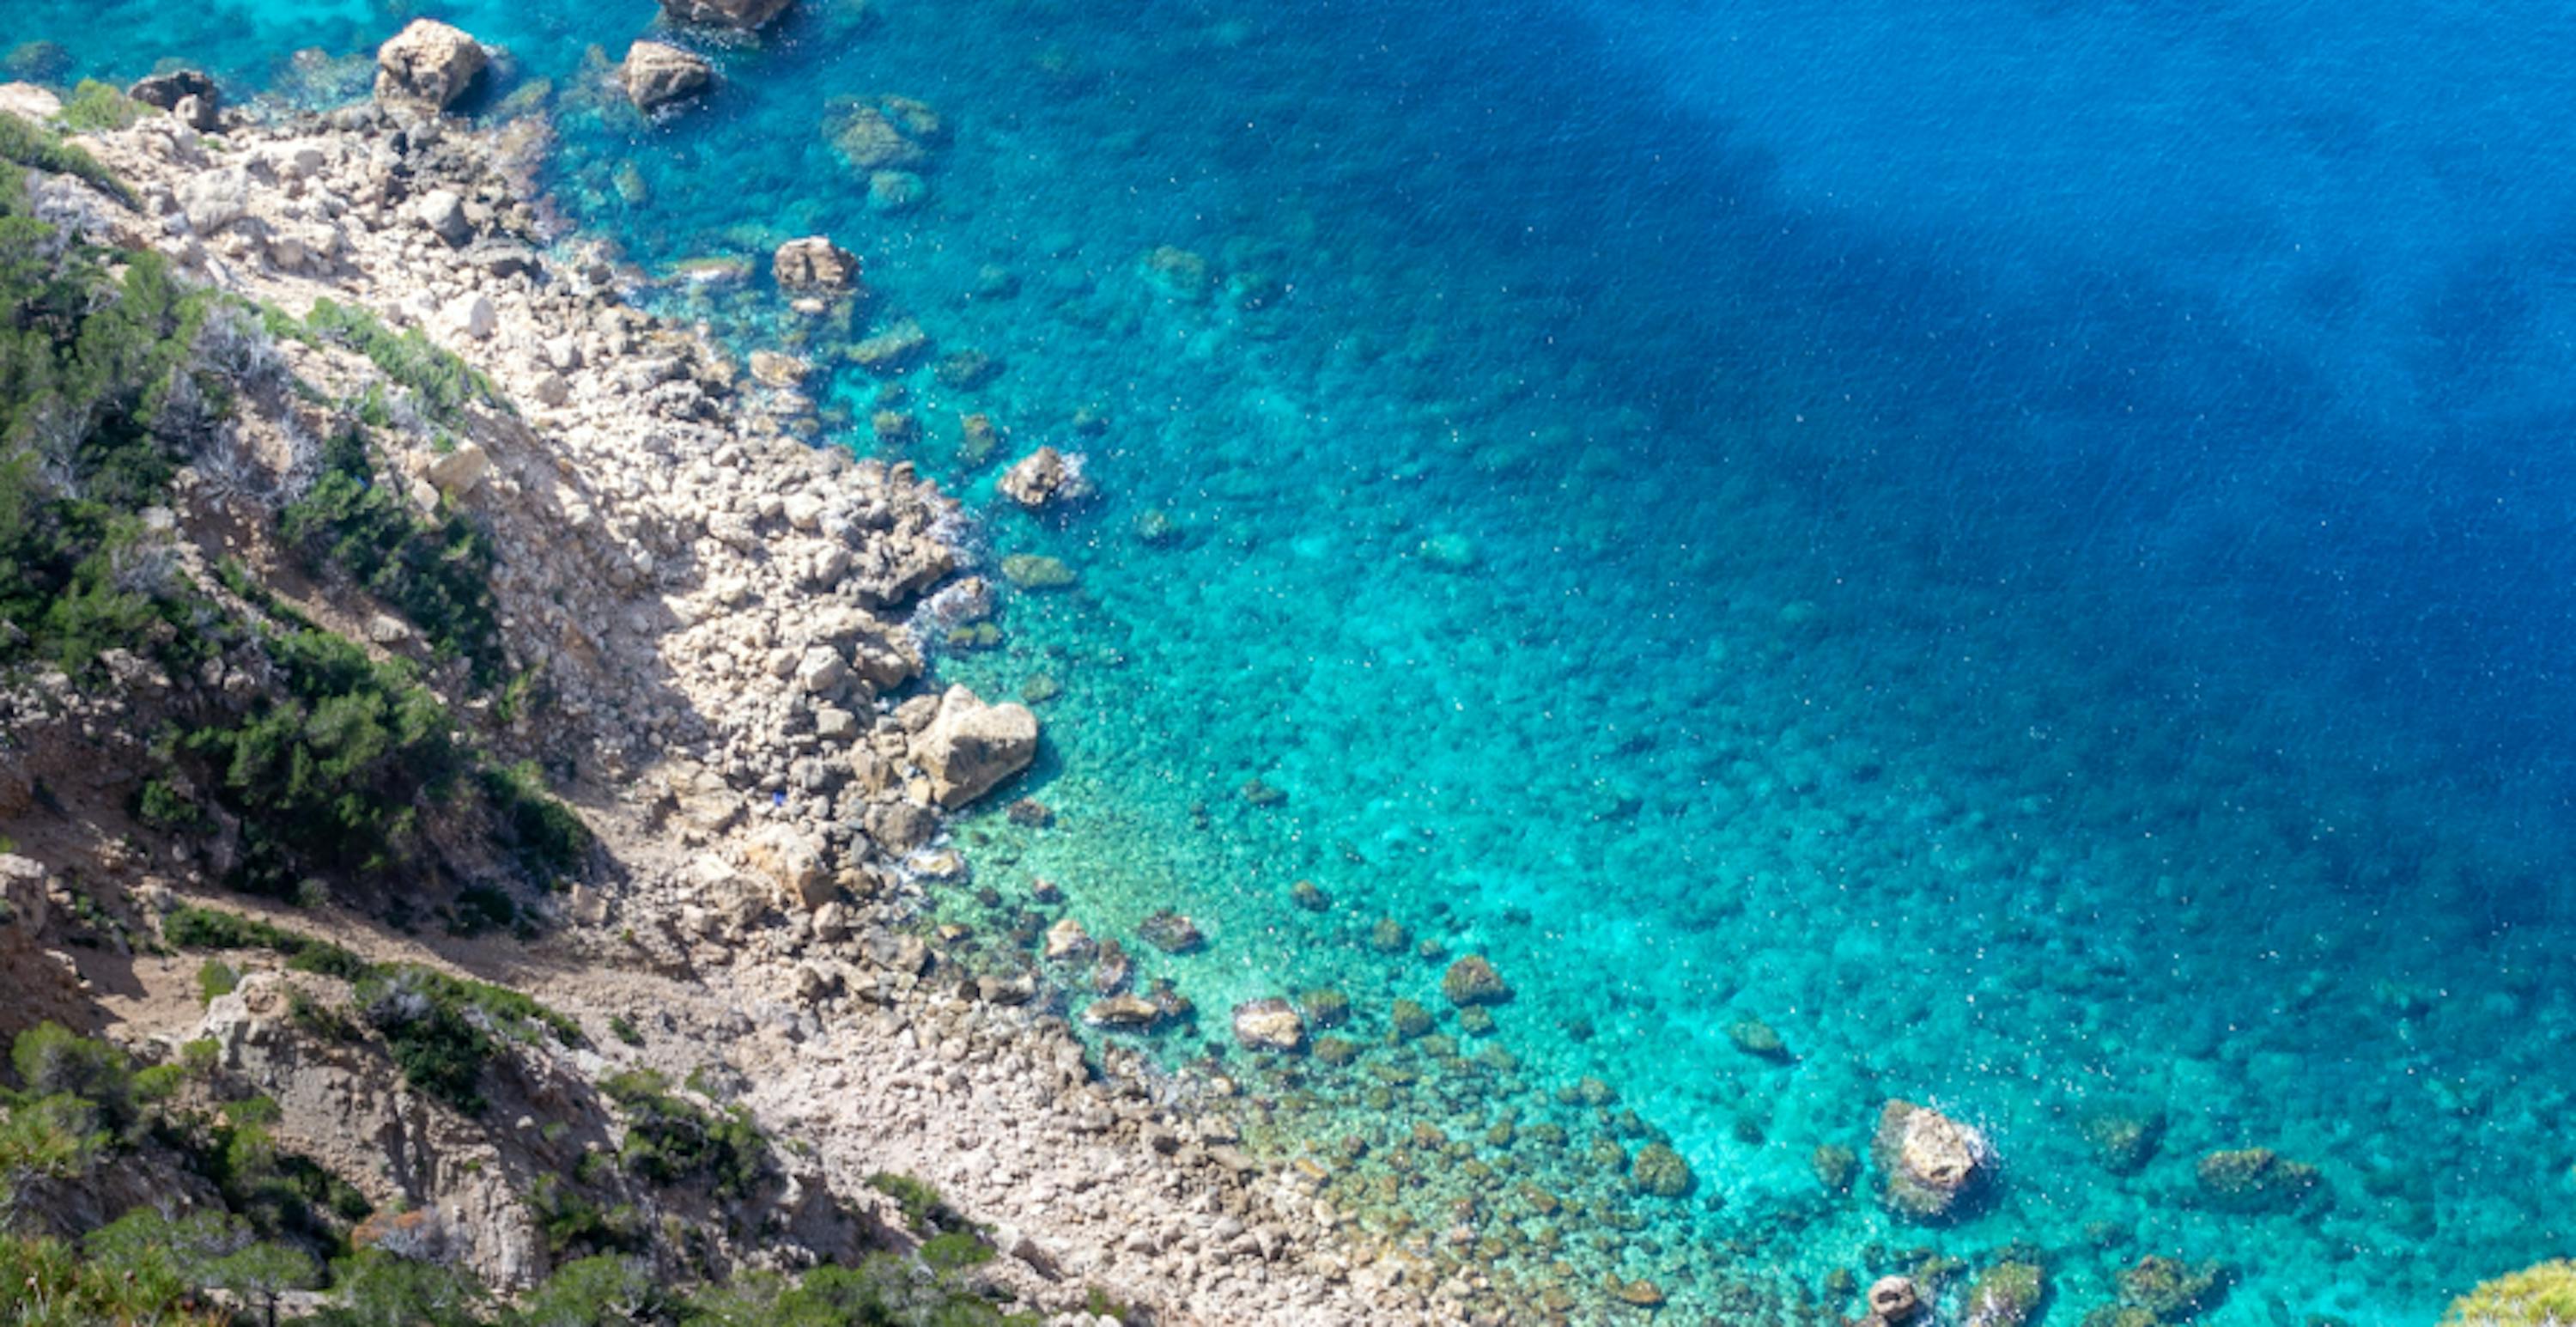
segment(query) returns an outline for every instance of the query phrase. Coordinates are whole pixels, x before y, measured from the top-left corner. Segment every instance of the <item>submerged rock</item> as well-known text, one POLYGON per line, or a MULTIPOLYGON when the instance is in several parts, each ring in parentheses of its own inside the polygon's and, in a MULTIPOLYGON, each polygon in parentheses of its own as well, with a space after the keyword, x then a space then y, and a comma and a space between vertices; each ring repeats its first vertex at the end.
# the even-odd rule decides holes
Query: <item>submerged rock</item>
POLYGON ((933 797, 941 807, 953 809, 971 802, 1029 765, 1037 751, 1038 725, 1033 713, 1017 703, 987 704, 964 686, 952 686, 940 697, 936 715, 909 745, 912 759, 930 777, 933 797))
POLYGON ((378 49, 374 96, 381 103, 443 111, 460 98, 483 72, 489 60, 483 48, 461 29, 429 19, 417 19, 378 49))
POLYGON ((1961 1327, 2024 1327, 2036 1317, 2047 1292, 2043 1269, 2033 1261, 2010 1260, 1998 1263, 1978 1277, 1966 1294, 1960 1318, 1961 1327))
POLYGON ((790 7, 792 0, 660 0, 665 17, 675 23, 730 28, 747 31, 759 29, 774 21, 790 7))
POLYGON ((1238 1043, 1248 1049, 1294 1051, 1304 1046, 1306 1032, 1304 1023, 1288 1000, 1277 998, 1268 998, 1238 1004, 1232 1011, 1232 1028, 1238 1043))
POLYGON ((1188 916, 1167 909, 1154 911, 1139 922, 1138 931, 1140 936, 1166 953, 1179 954, 1194 952, 1205 946, 1204 934, 1188 916))
POLYGON ((1726 1031, 1730 1041, 1737 1049, 1755 1057, 1780 1063, 1788 1062, 1792 1057, 1778 1033, 1766 1023, 1756 1018, 1746 1018, 1731 1024, 1726 1031))
POLYGON ((2195 1167, 2195 1177, 2206 1206, 2227 1211, 2250 1214, 2286 1211, 2298 1207, 2315 1193, 2323 1178, 2314 1166, 2281 1157, 2270 1148, 2213 1151, 2201 1157, 2195 1167))
POLYGON ((2108 1105, 2085 1114, 2078 1127, 2090 1146, 2097 1160, 2110 1174, 2131 1175, 2142 1169, 2157 1151, 2165 1128, 2165 1119, 2160 1111, 2108 1105))
POLYGON ((2214 1262, 2194 1264, 2175 1258, 2149 1254, 2116 1276, 2122 1305, 2141 1310, 2161 1322, 2182 1322, 2216 1305, 2225 1293, 2226 1269, 2214 1262))
POLYGON ((1480 955, 1471 954, 1459 959, 1450 966, 1442 979, 1442 991, 1452 1004, 1462 1008, 1478 1005, 1500 1003, 1511 999, 1512 991, 1489 961, 1480 955))
POLYGON ((1025 590, 1059 589, 1074 584, 1077 578, 1076 573, 1060 559, 1043 555, 1013 554, 1002 558, 1001 569, 1005 579, 1018 588, 1025 590))
POLYGON ((1884 1106, 1872 1145, 1872 1155, 1879 1168, 1881 1204, 1893 1213, 1919 1220, 1939 1220, 1980 1189, 1993 1162, 1993 1150, 1982 1132, 1931 1109, 1893 1099, 1884 1106))
POLYGON ((697 54, 664 43, 638 40, 630 48, 621 71, 622 86, 637 109, 647 111, 702 95, 713 86, 713 67, 697 54))
POLYGON ((1696 1185, 1695 1175, 1685 1160, 1672 1147, 1656 1141, 1640 1149, 1630 1169, 1630 1182, 1638 1192, 1658 1197, 1675 1198, 1687 1195, 1696 1185))
POLYGON ((906 317, 883 331, 853 344, 847 353, 853 362, 873 372, 888 373, 899 371, 925 352, 929 345, 929 338, 916 321, 906 317))
POLYGON ((1841 1194, 1850 1192, 1860 1166, 1856 1154, 1851 1148, 1835 1144, 1823 1144, 1815 1148, 1810 1156, 1810 1166, 1820 1185, 1830 1192, 1841 1194))
POLYGON ((1166 1017, 1163 1007, 1155 1001, 1131 994, 1110 996, 1095 1001, 1084 1009, 1082 1016, 1084 1022, 1092 1027, 1110 1030, 1149 1031, 1159 1027, 1166 1017))

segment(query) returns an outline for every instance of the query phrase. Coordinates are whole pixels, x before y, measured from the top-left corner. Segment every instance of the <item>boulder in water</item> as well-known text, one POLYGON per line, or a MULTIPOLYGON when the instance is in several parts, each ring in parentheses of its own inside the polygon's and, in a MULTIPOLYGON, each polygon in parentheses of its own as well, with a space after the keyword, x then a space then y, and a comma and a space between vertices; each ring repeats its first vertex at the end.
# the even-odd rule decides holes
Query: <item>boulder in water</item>
POLYGON ((1025 509, 1035 511, 1054 503, 1071 503, 1089 495, 1092 488, 1084 476, 1080 458, 1069 457, 1050 446, 1042 446, 1013 465, 997 483, 997 490, 1004 496, 1025 509))
POLYGON ((621 70, 622 86, 637 109, 647 111, 702 95, 713 86, 713 69, 707 61, 693 53, 665 43, 638 40, 631 46, 621 70))
POLYGON ((843 292, 857 288, 863 268, 858 257, 822 236, 810 236, 791 240, 779 246, 773 256, 773 277, 782 289, 800 291, 843 292))
POLYGON ((971 802, 1028 765, 1035 756, 1039 724, 1027 707, 1014 703, 988 705, 964 686, 952 686, 941 696, 935 717, 912 741, 911 756, 930 778, 933 796, 940 806, 953 809, 971 802))
POLYGON ((417 19, 378 49, 375 97, 381 103, 443 111, 464 95, 486 68, 489 59, 481 46, 461 29, 429 19, 417 19))
POLYGON ((753 31, 766 26, 782 15, 790 6, 792 0, 662 0, 662 8, 666 18, 675 23, 753 31))
POLYGON ((1305 1028, 1302 1020, 1289 1001, 1277 997, 1241 1003, 1232 1010, 1232 1028, 1238 1042, 1247 1049, 1294 1051, 1304 1046, 1305 1028))
POLYGON ((1896 1214, 1930 1222, 1948 1216, 1983 1184, 1994 1163, 1993 1149, 1981 1131, 1951 1119, 1936 1110, 1893 1099, 1883 1107, 1871 1152, 1880 1169, 1881 1203, 1896 1214))

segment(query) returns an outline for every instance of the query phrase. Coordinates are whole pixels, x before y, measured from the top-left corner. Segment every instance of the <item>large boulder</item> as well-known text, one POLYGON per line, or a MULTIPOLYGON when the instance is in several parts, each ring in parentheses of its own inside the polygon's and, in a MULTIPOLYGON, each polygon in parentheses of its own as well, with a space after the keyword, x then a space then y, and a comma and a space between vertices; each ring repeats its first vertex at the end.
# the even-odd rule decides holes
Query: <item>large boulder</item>
POLYGON ((803 291, 842 292, 854 289, 859 284, 862 268, 858 257, 823 236, 796 238, 783 244, 773 254, 773 275, 781 289, 803 291))
POLYGON ((738 29, 747 31, 759 29, 774 21, 789 8, 792 0, 662 0, 663 13, 671 22, 738 29))
POLYGON ((467 91, 488 65, 486 53, 470 35, 452 26, 429 19, 416 19, 379 49, 374 94, 381 103, 444 111, 467 91))
POLYGON ((827 868, 822 845, 811 836, 784 825, 772 825, 753 837, 745 846, 745 863, 774 882, 783 901, 812 911, 834 900, 838 890, 827 868))
POLYGON ((1015 703, 988 705, 964 686, 952 686, 942 695, 935 717, 911 742, 911 757, 930 778, 933 797, 941 807, 953 809, 970 803, 1028 765, 1035 756, 1038 734, 1037 718, 1025 707, 1015 703))
POLYGON ((1879 1169, 1881 1204, 1896 1214, 1927 1222, 1947 1217, 1982 1186, 1994 1165, 1995 1153, 1982 1132, 1932 1109, 1893 1099, 1884 1105, 1872 1145, 1872 1155, 1879 1169))
POLYGON ((644 112, 701 95, 713 86, 713 71, 710 63, 693 53, 661 42, 640 40, 632 44, 622 67, 622 83, 632 103, 644 112))
POLYGON ((174 113, 191 127, 208 133, 219 127, 220 93, 212 79, 201 71, 181 69, 146 77, 130 86, 126 94, 132 100, 174 113))

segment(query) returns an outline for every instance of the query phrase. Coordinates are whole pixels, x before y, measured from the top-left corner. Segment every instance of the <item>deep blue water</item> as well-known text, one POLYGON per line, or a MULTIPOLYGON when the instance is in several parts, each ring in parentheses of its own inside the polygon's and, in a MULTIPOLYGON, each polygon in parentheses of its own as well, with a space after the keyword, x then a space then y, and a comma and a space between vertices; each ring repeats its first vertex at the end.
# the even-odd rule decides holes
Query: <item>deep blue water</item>
MULTIPOLYGON (((1592 1314, 1604 1272, 1655 1277, 1688 1320, 1734 1275, 1818 1290, 1829 1270, 1890 1271, 1927 1247, 1983 1264, 2019 1241, 2047 1255, 2062 1323, 2109 1299, 2111 1274, 2148 1253, 2226 1260, 2238 1285, 2209 1323, 2423 1322, 2473 1280, 2568 1250, 2568 681, 2576 174, 2564 169, 2576 18, 2528 5, 1646 4, 960 5, 827 3, 724 61, 732 80, 709 107, 654 126, 604 104, 585 47, 622 51, 651 7, 436 6, 550 86, 563 206, 653 272, 826 229, 867 257, 879 325, 903 314, 1008 368, 973 391, 908 374, 923 466, 981 500, 998 465, 960 454, 959 413, 1086 453, 1104 501, 1064 521, 988 512, 990 550, 1063 556, 1077 588, 1007 597, 1001 648, 949 656, 943 671, 1005 693, 1048 679, 1047 831, 970 824, 981 878, 1017 899, 1042 874, 1105 934, 1173 905, 1209 930, 1206 954, 1150 961, 1208 1012, 1159 1048, 1176 1065, 1203 1052, 1233 1000, 1338 985, 1372 1048, 1349 1070, 1228 1062, 1278 1108, 1265 1144, 1329 1160, 1337 1199, 1390 1239, 1443 1239, 1460 1218, 1516 1284, 1563 1283, 1592 1314), (1816 1184, 1813 1148, 1858 1147, 1887 1096, 1931 1101, 1992 1131, 2006 1167, 1992 1204, 1956 1225, 1917 1229, 1816 1184), (917 211, 882 214, 822 135, 830 96, 922 97, 950 122, 917 211), (1392 998, 1437 999, 1440 964, 1366 943, 1377 917, 1494 961, 1520 991, 1491 1036, 1380 1047, 1392 998), (1639 1136, 1556 1091, 1589 1073, 1675 1141, 1701 1180, 1690 1200, 1624 1199, 1586 1146, 1639 1136), (2326 1195, 2282 1215, 2213 1211, 2192 1179, 2201 1152, 2256 1144, 2320 1166, 2326 1195), (2163 1150, 2132 1177, 2094 1160, 2081 1121, 2106 1106, 2165 1114, 2163 1150), (1470 1144, 1494 1185, 1445 1167, 1386 1191, 1417 1121, 1470 1144), (1635 1233, 1540 1214, 1521 1182, 1643 1213, 1635 1233), (1723 1034, 1745 1015, 1776 1025, 1797 1061, 1746 1057, 1723 1034), (1200 254, 1209 286, 1183 290, 1148 269, 1158 245, 1200 254), (1289 903, 1301 877, 1334 900, 1320 915, 1289 903), (1152 510, 1178 539, 1134 536, 1152 510)), ((174 51, 260 88, 295 47, 368 50, 397 16, 280 5, 122 10, 5 0, 8 33, 63 40, 88 70, 129 76, 174 51)), ((794 339, 771 292, 678 284, 655 297, 750 348, 794 339)), ((837 439, 860 447, 877 380, 846 370, 837 439)))

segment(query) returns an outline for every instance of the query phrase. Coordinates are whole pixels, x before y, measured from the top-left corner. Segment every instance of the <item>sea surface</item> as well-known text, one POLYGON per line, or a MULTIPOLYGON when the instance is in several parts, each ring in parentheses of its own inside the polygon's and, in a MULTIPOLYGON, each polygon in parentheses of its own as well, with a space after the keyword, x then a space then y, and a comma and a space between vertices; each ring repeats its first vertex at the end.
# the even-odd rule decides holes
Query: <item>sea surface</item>
POLYGON ((665 33, 715 56, 725 83, 703 107, 647 122, 607 91, 604 68, 658 24, 650 2, 404 4, 0 0, 0 43, 61 42, 65 77, 136 77, 167 56, 212 68, 233 92, 321 104, 365 92, 365 53, 415 13, 450 19, 509 54, 481 112, 552 118, 556 204, 653 280, 644 297, 747 350, 835 351, 766 284, 769 246, 820 231, 863 255, 874 298, 854 336, 915 318, 935 349, 891 376, 841 362, 818 388, 818 443, 906 458, 969 498, 986 555, 1060 558, 1071 586, 1002 590, 997 636, 941 644, 943 676, 1035 703, 1048 733, 1041 767, 1007 792, 1053 809, 1045 829, 988 810, 959 828, 979 875, 939 904, 996 952, 1071 914, 1196 1003, 1197 1023, 1141 1040, 1180 1092, 1223 1072, 1252 1097, 1255 1145, 1307 1161, 1367 1237, 1484 1269, 1524 1320, 1636 1321, 1613 1286, 1653 1280, 1671 1321, 1778 1322, 1860 1307, 1844 1281, 1957 1260, 1947 1294, 2007 1257, 2048 1268, 2047 1321, 2073 1327, 2149 1255, 2225 1265, 2198 1321, 2225 1326, 2426 1323, 2469 1284, 2576 1246, 2576 929, 2568 794, 2576 784, 2576 169, 2576 10, 2515 0, 2057 4, 2056 0, 1246 0, 814 0, 757 42, 665 33), (1988 1133, 2000 1164, 1982 1200, 1933 1225, 1885 1211, 1868 1142, 1888 1099, 1929 1104, 1988 1133), (1350 1057, 1254 1057, 1226 1035, 1236 1001, 1327 989, 1347 997, 1350 1057), (1081 455, 1097 500, 1036 519, 992 497, 1001 467, 1041 442, 1081 455), (2204 1155, 2258 1146, 2317 1169, 2316 1187, 2262 1211, 2201 1184, 2204 1155), (913 99, 911 181, 869 181, 829 133, 889 94, 913 99), (1515 992, 1484 1024, 1441 997, 1450 959, 1484 954, 1515 992), (1633 1193, 1621 1165, 1663 1137, 1696 1175, 1682 1198, 1633 1193), (1205 947, 1165 956, 1137 933, 1157 909, 1193 917, 1205 947), (1423 1005, 1428 1034, 1397 1030, 1396 1000, 1423 1005))

